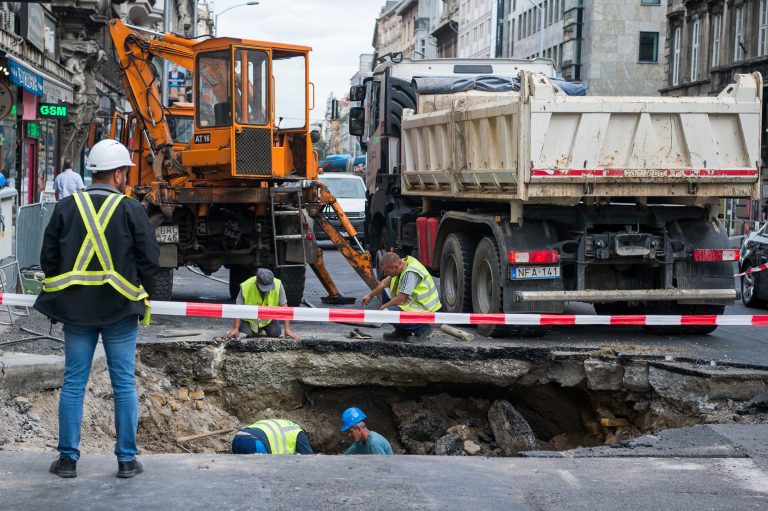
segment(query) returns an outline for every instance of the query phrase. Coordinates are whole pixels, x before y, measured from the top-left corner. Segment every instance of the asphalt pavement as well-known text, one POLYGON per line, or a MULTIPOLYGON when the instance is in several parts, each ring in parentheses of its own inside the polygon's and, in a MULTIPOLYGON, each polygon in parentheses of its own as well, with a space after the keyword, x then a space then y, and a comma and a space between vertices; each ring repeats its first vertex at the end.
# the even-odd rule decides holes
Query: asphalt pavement
MULTIPOLYGON (((616 352, 652 356, 660 356, 691 360, 768 367, 768 329, 759 327, 737 326, 721 326, 713 334, 685 336, 661 336, 646 334, 639 327, 623 326, 580 326, 554 327, 548 335, 539 339, 515 338, 486 338, 470 327, 464 327, 475 334, 476 343, 510 346, 525 346, 546 347, 556 351, 572 349, 580 350, 611 349, 616 352)), ((230 302, 227 285, 195 274, 185 268, 176 272, 173 300, 183 301, 230 302)), ((355 304, 343 306, 350 308, 361 308, 360 300, 367 292, 367 287, 340 254, 327 242, 321 244, 325 251, 324 260, 342 295, 356 298, 355 304)), ((198 318, 167 318, 153 317, 153 322, 166 332, 198 333, 202 336, 223 335, 230 324, 228 320, 214 320, 198 318)), ((352 326, 326 323, 297 323, 293 329, 302 337, 343 340, 352 326)), ((328 307, 320 301, 326 293, 312 272, 308 270, 305 298, 316 307, 328 307)), ((726 308, 726 314, 768 314, 766 310, 748 309, 739 302, 726 308)), ((595 314, 593 309, 589 304, 569 303, 565 312, 579 314, 595 314)), ((384 331, 389 331, 390 327, 386 325, 379 329, 365 329, 378 341, 384 331)), ((452 343, 461 342, 445 335, 434 335, 436 343, 452 343)), ((228 280, 228 270, 220 270, 213 277, 228 280)), ((151 341, 150 336, 144 336, 144 340, 151 341)))
POLYGON ((46 454, 0 451, 0 507, 19 511, 44 509, 71 510, 132 509, 168 511, 278 509, 353 510, 536 510, 649 510, 672 509, 680 511, 725 510, 760 510, 768 508, 768 465, 765 458, 768 426, 713 425, 669 432, 675 439, 643 437, 633 441, 640 451, 632 454, 632 445, 597 452, 569 451, 560 457, 504 458, 420 456, 351 456, 155 455, 142 457, 145 472, 128 481, 115 478, 117 466, 112 455, 84 456, 78 464, 78 478, 65 480, 46 472, 53 456, 46 454))

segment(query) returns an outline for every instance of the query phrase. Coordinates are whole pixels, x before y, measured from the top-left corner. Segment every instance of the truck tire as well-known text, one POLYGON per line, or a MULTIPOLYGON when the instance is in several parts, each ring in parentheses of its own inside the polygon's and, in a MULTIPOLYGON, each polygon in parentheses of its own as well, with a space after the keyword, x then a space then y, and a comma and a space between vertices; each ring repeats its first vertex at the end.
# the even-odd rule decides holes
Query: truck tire
POLYGON ((475 242, 470 236, 462 233, 452 233, 447 237, 443 247, 440 262, 440 298, 445 311, 451 313, 460 313, 472 310, 472 277, 475 242))
MULTIPOLYGON (((648 314, 701 315, 722 315, 726 307, 722 305, 697 305, 668 303, 664 302, 657 305, 652 311, 648 311, 648 314)), ((642 326, 643 330, 648 333, 654 335, 705 335, 711 333, 717 329, 717 325, 668 326, 654 326, 642 326)))
POLYGON ((162 301, 167 301, 172 298, 173 286, 174 268, 161 268, 155 273, 153 293, 149 296, 151 300, 162 301))
POLYGON ((304 292, 305 284, 306 267, 285 267, 276 269, 275 274, 280 279, 285 290, 287 302, 288 306, 297 307, 301 305, 304 292))
POLYGON ((255 267, 248 265, 231 265, 229 269, 230 270, 229 279, 229 286, 230 298, 235 301, 240 291, 240 285, 249 278, 255 275, 256 269, 255 267))
MULTIPOLYGON (((760 308, 765 307, 767 301, 757 298, 758 279, 762 277, 759 273, 751 273, 740 278, 741 292, 741 298, 744 305, 750 308, 760 308)), ((745 262, 741 270, 742 272, 752 267, 752 265, 745 262)))
MULTIPOLYGON (((498 246, 495 240, 490 237, 485 237, 478 243, 475 253, 472 268, 472 305, 474 313, 498 313, 503 312, 503 281, 498 246)), ((534 326, 478 325, 478 331, 485 336, 494 337, 539 337, 546 334, 548 328, 534 326)))

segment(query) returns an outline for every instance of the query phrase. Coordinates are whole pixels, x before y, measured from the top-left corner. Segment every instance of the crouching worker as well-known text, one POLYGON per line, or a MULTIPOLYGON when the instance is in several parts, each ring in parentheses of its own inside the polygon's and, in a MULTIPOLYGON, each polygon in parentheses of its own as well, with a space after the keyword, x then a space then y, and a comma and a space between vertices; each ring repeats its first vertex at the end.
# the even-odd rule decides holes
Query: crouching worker
MULTIPOLYGON (((381 294, 385 303, 381 306, 381 310, 413 312, 438 312, 442 307, 436 285, 430 273, 415 257, 407 256, 402 260, 396 253, 388 252, 383 255, 381 261, 381 269, 386 277, 380 282, 378 286, 361 300, 364 307, 375 297, 381 294)), ((394 332, 383 334, 384 340, 410 340, 421 341, 428 340, 431 330, 430 325, 420 324, 393 324, 394 332)))
POLYGON ((271 454, 275 455, 308 454, 314 454, 307 435, 296 423, 283 419, 264 419, 241 429, 236 434, 232 441, 232 454, 271 454))
MULTIPOLYGON (((257 270, 257 275, 246 280, 240 286, 240 291, 235 302, 240 305, 272 306, 287 306, 287 300, 285 291, 280 279, 275 278, 272 271, 263 268, 257 270)), ((247 320, 235 319, 233 328, 228 331, 227 337, 238 337, 239 335, 253 337, 257 336, 262 332, 269 337, 282 337, 282 331, 278 322, 271 320, 247 320)), ((285 336, 295 339, 299 339, 291 329, 289 320, 284 320, 285 336)))
POLYGON ((342 423, 341 432, 346 432, 350 440, 354 442, 345 452, 346 455, 358 454, 365 455, 392 455, 393 453, 390 443, 381 435, 373 431, 369 430, 364 421, 367 417, 363 411, 356 407, 350 407, 343 412, 341 417, 342 423))

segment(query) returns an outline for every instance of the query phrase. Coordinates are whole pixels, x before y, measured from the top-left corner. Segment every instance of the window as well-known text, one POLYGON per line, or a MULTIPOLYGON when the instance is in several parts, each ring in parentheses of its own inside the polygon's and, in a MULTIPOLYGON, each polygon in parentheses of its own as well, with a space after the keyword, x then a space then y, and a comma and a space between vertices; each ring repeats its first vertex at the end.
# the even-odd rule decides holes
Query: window
POLYGON ((169 115, 167 117, 168 126, 174 143, 186 144, 189 143, 192 138, 194 130, 194 121, 192 116, 169 115))
POLYGON ((235 51, 234 69, 235 73, 235 109, 237 122, 241 124, 247 124, 264 125, 268 123, 270 113, 266 95, 270 80, 267 68, 267 54, 262 51, 239 49, 235 51))
POLYGON ((658 62, 658 32, 640 32, 639 56, 638 58, 639 62, 653 63, 658 62))
POLYGON ((697 18, 692 25, 691 54, 690 79, 692 82, 697 80, 699 50, 700 22, 697 18))
POLYGON ((275 83, 275 124, 286 130, 303 128, 307 122, 307 64, 303 53, 297 53, 282 52, 275 50, 272 54, 272 64, 275 83))
POLYGON ((712 67, 716 67, 720 65, 721 38, 722 18, 721 14, 713 15, 712 24, 712 67))
POLYGON ((199 127, 205 127, 228 126, 232 124, 232 111, 230 78, 231 70, 230 63, 231 57, 229 51, 220 51, 203 53, 198 58, 197 64, 199 71, 196 75, 197 79, 197 117, 199 127))
POLYGON ((641 0, 641 5, 660 5, 661 1, 662 0, 641 0))
POLYGON ((740 6, 735 9, 734 24, 734 61, 738 61, 744 59, 743 37, 744 15, 744 6, 740 6))
POLYGON ((672 86, 679 85, 680 54, 681 40, 681 28, 677 27, 674 32, 673 51, 672 74, 672 86))
POLYGON ((768 0, 761 0, 759 6, 759 34, 758 55, 764 55, 768 54, 768 4, 768 0))

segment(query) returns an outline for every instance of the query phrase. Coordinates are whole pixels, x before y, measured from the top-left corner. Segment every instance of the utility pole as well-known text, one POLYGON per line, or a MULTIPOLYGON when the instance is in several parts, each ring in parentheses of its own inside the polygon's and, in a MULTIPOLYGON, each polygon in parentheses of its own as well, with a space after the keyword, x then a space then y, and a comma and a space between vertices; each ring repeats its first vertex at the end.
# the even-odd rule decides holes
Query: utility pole
MULTIPOLYGON (((163 58, 162 75, 161 79, 162 87, 162 94, 161 99, 163 107, 168 106, 168 73, 169 75, 168 61, 163 58)), ((173 0, 164 0, 164 21, 163 25, 165 34, 169 33, 171 29, 170 25, 171 21, 172 7, 173 0)))

